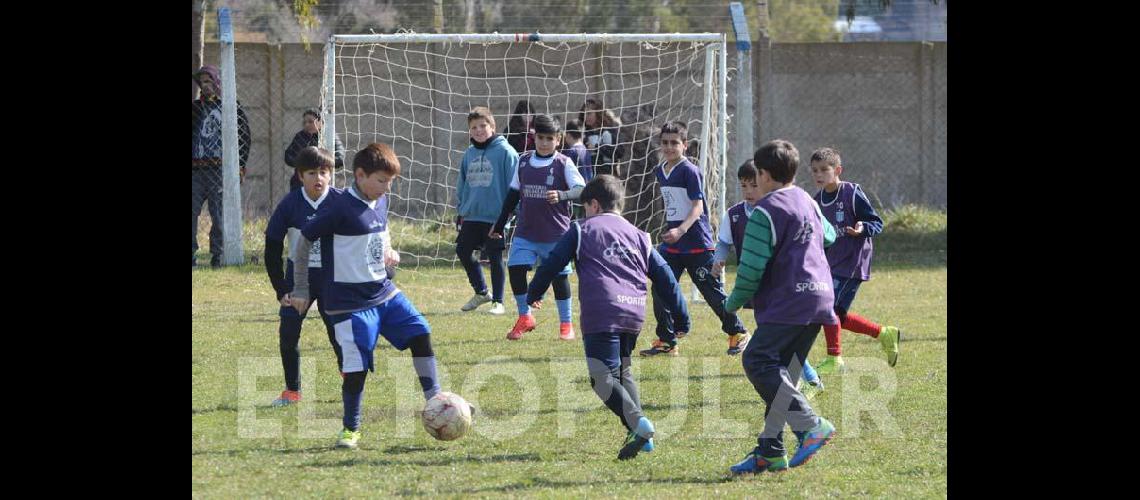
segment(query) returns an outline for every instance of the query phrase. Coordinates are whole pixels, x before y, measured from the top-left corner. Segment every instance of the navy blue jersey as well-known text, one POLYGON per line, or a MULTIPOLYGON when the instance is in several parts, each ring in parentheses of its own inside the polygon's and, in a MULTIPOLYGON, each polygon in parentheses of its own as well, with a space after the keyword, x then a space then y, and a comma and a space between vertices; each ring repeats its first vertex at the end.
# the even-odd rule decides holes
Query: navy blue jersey
MULTIPOLYGON (((315 201, 308 198, 300 186, 286 194, 278 204, 269 220, 265 233, 268 240, 281 242, 288 236, 288 251, 285 275, 286 289, 291 290, 293 286, 294 261, 297 253, 297 247, 300 242, 302 228, 315 217, 320 208, 329 206, 327 202, 343 194, 343 190, 331 186, 315 201)), ((309 282, 313 289, 313 296, 319 296, 324 282, 324 276, 321 263, 321 249, 319 241, 312 245, 309 256, 309 282)))
POLYGON ((384 260, 385 251, 390 248, 388 228, 388 206, 389 198, 387 194, 374 201, 366 201, 351 185, 344 194, 326 203, 329 207, 321 210, 302 230, 302 235, 311 242, 319 239, 322 248, 321 259, 325 282, 323 299, 327 311, 359 311, 382 303, 394 296, 398 291, 387 275, 384 260))

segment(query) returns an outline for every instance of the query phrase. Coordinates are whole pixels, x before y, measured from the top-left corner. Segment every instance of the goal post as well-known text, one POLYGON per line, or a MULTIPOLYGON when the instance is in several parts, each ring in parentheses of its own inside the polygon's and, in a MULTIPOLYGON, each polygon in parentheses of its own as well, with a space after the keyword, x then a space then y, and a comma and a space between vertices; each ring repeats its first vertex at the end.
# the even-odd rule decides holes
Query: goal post
POLYGON ((401 267, 432 264, 455 265, 455 186, 464 152, 470 144, 465 116, 475 105, 491 108, 497 133, 502 134, 520 101, 528 101, 534 113, 550 114, 562 123, 579 118, 586 99, 598 99, 617 120, 598 125, 611 141, 606 169, 598 169, 603 158, 593 149, 595 169, 617 174, 627 184, 625 218, 655 236, 664 228, 664 206, 652 171, 660 161, 658 131, 666 121, 686 122, 692 147, 686 152, 702 170, 710 223, 718 226, 725 208, 727 60, 725 33, 660 34, 399 34, 333 35, 327 40, 321 97, 324 126, 321 143, 331 151, 336 136, 346 148, 345 168, 335 173, 334 184, 343 188, 350 184, 352 155, 373 141, 391 144, 400 160, 403 172, 391 191, 390 218, 394 246, 404 257, 401 267))

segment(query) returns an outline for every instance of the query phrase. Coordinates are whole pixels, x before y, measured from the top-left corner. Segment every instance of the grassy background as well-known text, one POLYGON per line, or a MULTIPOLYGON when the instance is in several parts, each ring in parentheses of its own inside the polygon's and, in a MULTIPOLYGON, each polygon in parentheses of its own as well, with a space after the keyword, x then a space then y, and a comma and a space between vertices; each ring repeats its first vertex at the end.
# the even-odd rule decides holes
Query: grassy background
MULTIPOLYGON (((906 334, 898 367, 887 368, 875 340, 844 332, 844 355, 853 371, 824 377, 828 389, 812 402, 817 412, 835 422, 839 436, 808 465, 781 475, 734 478, 726 470, 752 448, 763 421, 764 404, 743 375, 739 358, 724 355, 725 337, 707 304, 691 304, 695 325, 678 358, 633 360, 645 412, 658 425, 657 451, 623 463, 615 459, 625 431, 589 390, 580 340, 557 341, 557 312, 552 306, 537 312, 538 328, 516 343, 503 339, 515 317, 457 310, 471 293, 460 267, 442 266, 403 270, 396 281, 433 326, 433 340, 445 387, 479 404, 473 433, 451 443, 434 441, 422 430, 414 413, 422 404, 407 352, 399 353, 382 341, 376 353, 378 366, 367 382, 360 450, 333 450, 341 414, 340 381, 324 329, 316 315, 305 321, 301 342, 305 401, 300 405, 279 410, 267 406, 283 387, 277 344, 277 307, 263 267, 257 265, 193 271, 192 416, 192 486, 194 496, 487 496, 502 494, 551 497, 593 495, 642 497, 770 494, 795 497, 832 495, 942 497, 946 495, 946 213, 905 207, 884 213, 888 230, 877 240, 873 279, 864 284, 852 309, 874 320, 901 326, 906 334), (252 428, 277 423, 279 430, 268 437, 246 437, 252 428), (873 407, 878 397, 886 411, 858 412, 859 407, 873 407), (522 384, 508 375, 531 380, 522 384)), ((247 227, 247 251, 260 251, 262 226, 247 227)), ((655 324, 649 313, 638 348, 648 347, 655 324)), ((825 352, 821 333, 809 358, 817 364, 825 352)), ((794 450, 794 438, 787 432, 789 450, 794 450)), ((577 282, 573 278, 577 319, 577 282)), ((731 290, 733 267, 726 278, 731 290)))

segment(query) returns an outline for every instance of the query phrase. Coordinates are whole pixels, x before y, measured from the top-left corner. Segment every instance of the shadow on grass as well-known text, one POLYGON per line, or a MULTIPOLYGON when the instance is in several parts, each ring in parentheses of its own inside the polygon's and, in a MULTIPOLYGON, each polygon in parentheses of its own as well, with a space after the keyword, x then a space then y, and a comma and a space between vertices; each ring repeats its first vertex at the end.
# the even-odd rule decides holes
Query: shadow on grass
MULTIPOLYGON (((517 493, 526 490, 545 488, 557 489, 566 488, 589 487, 597 486, 599 482, 586 480, 580 481, 552 480, 541 478, 534 478, 528 480, 511 483, 506 485, 443 491, 436 493, 451 494, 473 494, 493 492, 503 494, 517 493)), ((726 475, 717 477, 684 477, 680 478, 674 477, 656 479, 652 478, 628 480, 623 480, 622 484, 719 484, 735 481, 736 477, 726 475)), ((397 495, 404 496, 417 496, 421 494, 413 490, 401 490, 397 495)))
POLYGON ((391 460, 384 458, 350 458, 328 463, 314 462, 298 465, 298 467, 336 467, 371 466, 399 466, 403 465, 424 466, 446 466, 456 464, 496 463, 521 462, 537 462, 541 460, 540 456, 536 453, 525 453, 523 454, 514 454, 485 456, 472 455, 462 456, 452 455, 420 460, 391 460))

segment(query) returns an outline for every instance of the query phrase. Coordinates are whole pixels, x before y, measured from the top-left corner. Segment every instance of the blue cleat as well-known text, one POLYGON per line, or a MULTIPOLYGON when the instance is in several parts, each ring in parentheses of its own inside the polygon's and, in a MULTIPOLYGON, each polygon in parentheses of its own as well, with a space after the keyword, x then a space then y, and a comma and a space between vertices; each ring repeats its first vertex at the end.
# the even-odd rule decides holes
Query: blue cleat
POLYGON ((640 417, 637 427, 630 431, 622 447, 619 451, 618 460, 624 460, 634 458, 645 446, 649 445, 655 431, 652 423, 647 417, 640 417))
POLYGON ((641 452, 646 453, 652 452, 655 448, 654 441, 651 439, 646 442, 646 444, 642 447, 641 452))
POLYGON ((789 467, 797 467, 805 463, 834 437, 836 431, 833 425, 829 421, 820 416, 820 422, 816 427, 809 431, 795 433, 800 443, 799 448, 793 456, 789 463, 789 467))
POLYGON ((787 456, 773 457, 764 457, 760 456, 757 449, 753 449, 742 461, 730 467, 730 471, 734 474, 751 474, 763 472, 782 472, 787 470, 789 466, 787 456))

